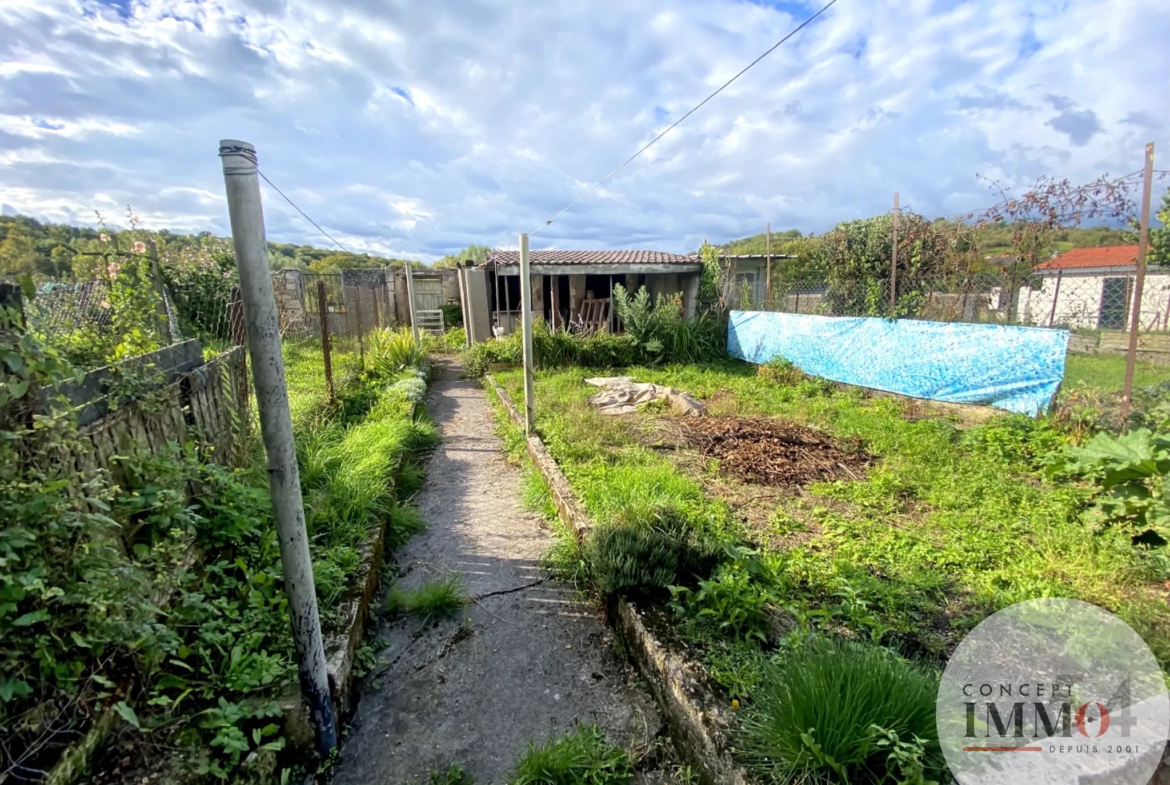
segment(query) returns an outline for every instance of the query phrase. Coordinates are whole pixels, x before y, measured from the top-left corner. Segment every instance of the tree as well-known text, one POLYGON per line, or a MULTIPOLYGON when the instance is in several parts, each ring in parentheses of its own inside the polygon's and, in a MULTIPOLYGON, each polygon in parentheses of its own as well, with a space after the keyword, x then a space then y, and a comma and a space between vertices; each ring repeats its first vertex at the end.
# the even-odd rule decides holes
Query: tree
POLYGON ((436 268, 453 267, 460 265, 465 261, 469 260, 479 264, 485 262, 492 249, 486 245, 471 244, 455 254, 449 254, 436 261, 432 266, 436 268))
POLYGON ((9 230, 5 239, 0 245, 0 275, 12 277, 20 275, 30 275, 38 272, 37 268, 38 256, 34 240, 24 229, 14 225, 9 230))
POLYGON ((1161 224, 1159 228, 1151 227, 1149 233, 1149 246, 1147 252, 1147 264, 1170 267, 1170 190, 1162 197, 1162 205, 1156 215, 1161 224))

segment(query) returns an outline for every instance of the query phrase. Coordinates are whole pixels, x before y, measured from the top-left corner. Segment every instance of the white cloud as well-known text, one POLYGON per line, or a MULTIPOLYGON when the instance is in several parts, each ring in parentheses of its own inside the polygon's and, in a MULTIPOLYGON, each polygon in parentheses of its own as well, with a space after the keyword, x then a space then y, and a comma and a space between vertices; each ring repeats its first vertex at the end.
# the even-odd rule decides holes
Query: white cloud
MULTIPOLYGON (((719 0, 521 4, 471 0, 421 6, 408 0, 116 0, 7 0, 0 16, 0 204, 55 220, 92 220, 92 209, 130 204, 154 225, 228 232, 216 143, 227 136, 256 143, 263 170, 329 232, 351 248, 431 258, 471 242, 505 245, 543 222, 792 28, 811 6, 719 0)), ((1139 168, 1144 141, 1170 145, 1165 75, 1170 72, 1170 6, 1161 0, 843 1, 757 66, 621 173, 535 238, 534 245, 693 249, 704 236, 716 241, 773 227, 823 231, 836 221, 886 210, 895 189, 912 208, 929 215, 958 213, 989 201, 977 172, 1017 185, 1044 173, 1078 181, 1139 168)), ((329 243, 266 187, 268 234, 275 240, 329 243)))

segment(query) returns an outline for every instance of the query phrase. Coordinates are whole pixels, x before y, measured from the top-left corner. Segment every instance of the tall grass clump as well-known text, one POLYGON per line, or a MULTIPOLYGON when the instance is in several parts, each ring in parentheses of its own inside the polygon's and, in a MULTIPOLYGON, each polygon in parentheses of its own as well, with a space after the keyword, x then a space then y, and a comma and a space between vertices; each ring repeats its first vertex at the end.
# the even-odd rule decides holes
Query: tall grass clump
POLYGON ((608 745, 598 725, 579 725, 575 731, 541 745, 530 742, 528 751, 521 757, 508 785, 625 785, 633 780, 634 761, 626 750, 608 745))
POLYGON ((922 783, 942 780, 945 769, 934 720, 938 683, 936 674, 908 662, 881 647, 821 638, 790 654, 786 660, 766 673, 740 723, 737 746, 744 761, 763 778, 774 783, 922 783))
POLYGON ((424 583, 416 589, 407 591, 395 586, 388 594, 385 604, 386 611, 391 614, 408 613, 418 616, 425 626, 441 618, 453 615, 464 608, 469 601, 461 579, 457 574, 441 580, 424 583))
POLYGON ((368 342, 367 360, 373 375, 384 377, 391 377, 405 370, 424 367, 426 360, 426 341, 421 341, 416 343, 410 328, 401 328, 393 330, 388 328, 373 331, 367 338, 368 342))

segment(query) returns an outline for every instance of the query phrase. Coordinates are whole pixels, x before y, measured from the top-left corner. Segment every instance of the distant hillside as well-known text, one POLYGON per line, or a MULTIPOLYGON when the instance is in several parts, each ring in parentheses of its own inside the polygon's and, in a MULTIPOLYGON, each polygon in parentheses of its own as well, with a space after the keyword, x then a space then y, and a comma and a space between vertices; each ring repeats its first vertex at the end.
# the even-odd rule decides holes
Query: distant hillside
MULTIPOLYGON (((1137 242, 1136 234, 1130 230, 1105 227, 1085 227, 1059 230, 1055 235, 1055 251, 1063 252, 1074 248, 1132 244, 1137 242)), ((1010 253, 1013 228, 1007 224, 987 227, 977 230, 976 236, 984 251, 990 255, 1010 253)), ((772 233, 772 252, 777 254, 790 253, 798 254, 816 244, 816 235, 803 235, 798 229, 772 233)), ((766 234, 759 234, 730 241, 717 247, 726 254, 764 254, 766 246, 766 234)))
MULTIPOLYGON (((74 257, 79 253, 101 251, 109 247, 101 239, 103 234, 121 239, 120 246, 126 246, 126 240, 153 238, 163 252, 178 253, 191 249, 230 249, 230 241, 207 232, 196 234, 173 233, 168 230, 146 232, 142 230, 105 230, 61 224, 43 223, 27 216, 4 216, 0 217, 0 278, 28 274, 41 278, 64 279, 72 277, 74 257)), ((272 269, 290 267, 321 272, 353 267, 376 267, 405 264, 401 260, 366 254, 354 254, 313 246, 269 242, 269 262, 272 269)))

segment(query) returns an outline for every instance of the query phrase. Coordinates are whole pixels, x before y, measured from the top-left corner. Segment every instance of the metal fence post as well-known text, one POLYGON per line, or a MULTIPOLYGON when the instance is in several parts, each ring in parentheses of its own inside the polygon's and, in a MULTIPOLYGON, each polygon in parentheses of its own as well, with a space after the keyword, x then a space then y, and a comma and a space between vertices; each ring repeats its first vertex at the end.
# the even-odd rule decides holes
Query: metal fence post
POLYGON ((1146 145, 1140 224, 1140 229, 1136 276, 1133 295, 1134 301, 1132 309, 1127 360, 1124 382, 1122 409, 1123 416, 1128 415, 1132 402, 1132 391, 1140 326, 1140 319, 1146 269, 1146 255, 1149 237, 1149 219, 1153 173, 1154 143, 1150 142, 1146 145))
POLYGON ((355 313, 360 362, 362 370, 365 371, 365 358, 363 334, 364 327, 361 304, 361 288, 355 287, 354 307, 355 313))
POLYGON ((520 234, 519 239, 520 273, 523 344, 525 415, 525 430, 527 435, 533 433, 535 426, 534 397, 534 366, 532 298, 529 253, 529 234, 520 234))
POLYGON ((317 752, 327 758, 337 746, 336 718, 330 692, 300 485, 275 299, 269 269, 255 148, 249 143, 233 140, 221 140, 219 148, 225 181, 231 228, 239 273, 247 340, 253 359, 252 368, 266 456, 270 490, 276 521, 285 590, 288 597, 302 694, 314 721, 317 752))
POLYGON ((385 284, 383 282, 372 289, 373 317, 373 325, 375 330, 381 329, 381 320, 379 302, 382 290, 385 284))
POLYGON ((419 333, 415 303, 412 267, 412 263, 406 260, 404 269, 407 291, 409 317, 414 341, 417 345, 419 341, 419 333))
POLYGON ((897 300, 897 266, 898 244, 898 226, 900 209, 899 202, 899 193, 895 191, 894 198, 894 204, 892 216, 892 245, 890 295, 890 300, 891 318, 895 317, 897 300))
POLYGON ((335 394, 331 358, 331 347, 327 305, 326 288, 324 281, 319 280, 317 284, 317 293, 319 317, 320 321, 324 371, 329 399, 332 403, 335 399, 335 394))
POLYGON ((764 310, 771 310, 772 288, 772 262, 771 241, 770 222, 766 222, 766 268, 765 291, 765 299, 764 310))
POLYGON ((1053 298, 1048 321, 1048 327, 1053 327, 1055 315, 1057 308, 1061 285, 1063 270, 1058 270, 1054 290, 1053 298))

